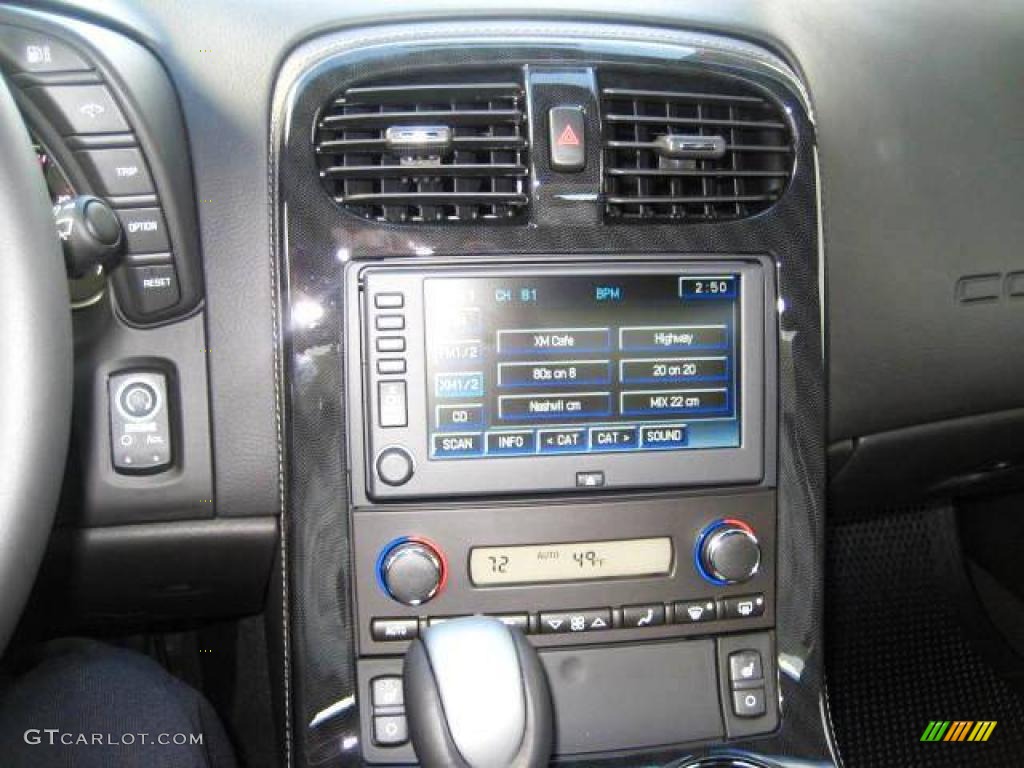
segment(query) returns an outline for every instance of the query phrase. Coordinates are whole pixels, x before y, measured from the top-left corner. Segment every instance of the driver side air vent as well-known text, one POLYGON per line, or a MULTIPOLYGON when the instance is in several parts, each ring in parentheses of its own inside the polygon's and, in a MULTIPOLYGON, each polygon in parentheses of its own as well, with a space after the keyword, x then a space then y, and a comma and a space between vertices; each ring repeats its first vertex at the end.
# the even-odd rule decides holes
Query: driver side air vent
POLYGON ((475 78, 458 72, 417 79, 379 81, 348 88, 324 106, 317 124, 315 147, 320 175, 329 194, 343 208, 363 218, 390 223, 426 223, 490 221, 517 222, 526 219, 529 170, 525 99, 520 71, 512 70, 475 78))
POLYGON ((731 78, 702 75, 669 79, 607 72, 601 78, 601 103, 603 128, 605 216, 609 223, 646 222, 704 222, 744 218, 765 210, 782 196, 793 169, 793 148, 789 123, 779 106, 760 91, 731 78))

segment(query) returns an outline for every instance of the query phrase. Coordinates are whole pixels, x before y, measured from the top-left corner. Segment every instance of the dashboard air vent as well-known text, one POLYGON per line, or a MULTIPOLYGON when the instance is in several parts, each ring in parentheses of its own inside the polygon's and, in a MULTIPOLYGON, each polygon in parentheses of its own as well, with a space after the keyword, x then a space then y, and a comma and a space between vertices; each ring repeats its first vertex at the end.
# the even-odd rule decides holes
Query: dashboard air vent
POLYGON ((528 202, 528 148, 525 101, 521 73, 513 70, 475 78, 464 73, 414 80, 380 81, 348 88, 329 102, 320 114, 314 143, 321 177, 330 195, 340 206, 366 219, 392 223, 426 223, 488 221, 516 222, 525 218, 528 202))
POLYGON ((772 205, 783 194, 793 168, 793 149, 789 124, 780 107, 762 93, 733 79, 706 75, 667 79, 612 73, 601 76, 601 98, 604 151, 604 184, 606 220, 613 223, 658 221, 701 222, 736 219, 754 215, 772 205))

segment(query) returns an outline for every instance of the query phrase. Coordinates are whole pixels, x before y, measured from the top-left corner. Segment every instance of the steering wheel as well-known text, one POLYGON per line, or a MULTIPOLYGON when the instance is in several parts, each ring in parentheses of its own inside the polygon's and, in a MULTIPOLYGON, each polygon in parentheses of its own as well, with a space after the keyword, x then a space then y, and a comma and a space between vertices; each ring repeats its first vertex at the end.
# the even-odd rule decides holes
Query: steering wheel
POLYGON ((71 419, 73 358, 69 298, 63 260, 44 180, 26 128, 4 78, 0 75, 0 302, 0 536, 0 654, 6 648, 32 587, 47 543, 63 478, 71 419))

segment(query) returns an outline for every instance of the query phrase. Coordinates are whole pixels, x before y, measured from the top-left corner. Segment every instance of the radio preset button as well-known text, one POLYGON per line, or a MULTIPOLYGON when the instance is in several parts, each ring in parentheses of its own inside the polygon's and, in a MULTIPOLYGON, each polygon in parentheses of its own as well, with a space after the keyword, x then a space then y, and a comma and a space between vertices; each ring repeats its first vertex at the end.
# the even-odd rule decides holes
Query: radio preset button
POLYGON ((389 447, 382 451, 378 457, 376 463, 377 474, 381 481, 390 486, 401 486, 410 480, 413 475, 414 467, 412 458, 405 449, 398 447, 389 447))
POLYGON ((396 292, 377 293, 374 298, 374 306, 378 309, 395 309, 404 307, 404 295, 396 292))
POLYGON ((434 458, 455 458, 479 455, 483 453, 484 442, 482 433, 474 433, 470 434, 436 434, 432 436, 432 450, 434 458))
POLYGON ((572 429, 544 430, 538 431, 538 440, 541 453, 563 453, 582 451, 587 450, 587 428, 574 428, 572 429))
POLYGON ((510 455, 535 453, 535 437, 533 431, 517 431, 515 432, 491 432, 486 435, 487 451, 488 455, 510 455))
POLYGON ((728 390, 724 388, 706 389, 648 391, 629 391, 621 393, 621 412, 625 415, 645 415, 677 414, 684 415, 727 412, 729 408, 728 390))
POLYGON ((598 352, 607 351, 610 346, 610 333, 608 328, 572 328, 566 329, 549 328, 545 329, 513 330, 497 330, 497 353, 503 355, 532 354, 551 354, 571 352, 598 352))
POLYGON ((397 353, 404 352, 406 348, 405 338, 398 336, 377 337, 376 344, 376 348, 378 352, 387 353, 397 353))
POLYGON ((442 429, 466 429, 479 428, 483 426, 483 406, 479 404, 462 404, 458 405, 438 405, 436 412, 437 428, 442 429))
POLYGON ((587 392, 589 393, 569 394, 503 395, 498 398, 499 419, 515 421, 531 421, 557 419, 572 419, 595 416, 609 416, 611 411, 611 398, 609 392, 587 392))
POLYGON ((686 447, 688 442, 688 434, 686 425, 653 425, 641 427, 642 444, 644 448, 653 449, 674 449, 686 447))
POLYGON ((728 331, 725 325, 708 325, 706 326, 658 326, 624 327, 619 330, 620 349, 624 351, 662 351, 685 350, 728 349, 728 331))

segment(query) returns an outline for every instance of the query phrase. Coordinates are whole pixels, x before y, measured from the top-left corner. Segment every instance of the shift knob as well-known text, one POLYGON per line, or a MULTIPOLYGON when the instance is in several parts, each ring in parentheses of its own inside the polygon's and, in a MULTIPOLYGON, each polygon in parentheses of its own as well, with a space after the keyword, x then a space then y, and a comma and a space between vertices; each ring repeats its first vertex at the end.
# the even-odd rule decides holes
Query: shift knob
POLYGON ((536 651, 519 631, 489 617, 467 617, 432 626, 410 645, 405 658, 403 676, 406 707, 412 744, 423 768, 540 768, 548 765, 552 749, 553 727, 552 705, 546 676, 536 651))

